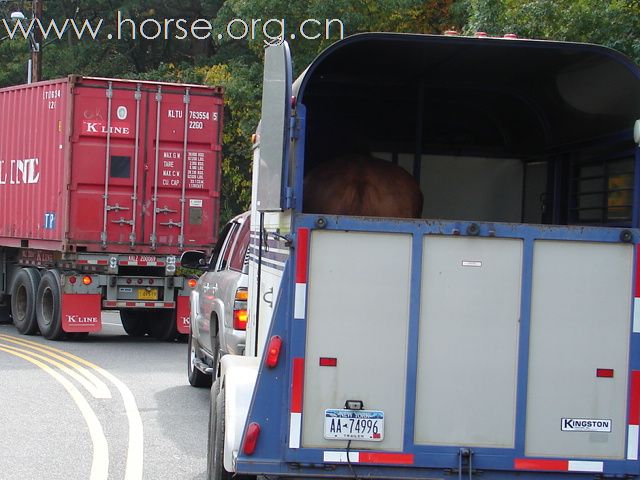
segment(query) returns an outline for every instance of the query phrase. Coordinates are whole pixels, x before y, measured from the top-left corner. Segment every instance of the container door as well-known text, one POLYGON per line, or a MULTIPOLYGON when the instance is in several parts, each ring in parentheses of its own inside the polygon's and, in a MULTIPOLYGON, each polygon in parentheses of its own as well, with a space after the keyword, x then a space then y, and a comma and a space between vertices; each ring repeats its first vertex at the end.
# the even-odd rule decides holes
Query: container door
POLYGON ((140 86, 116 87, 110 82, 103 81, 93 85, 78 85, 74 91, 75 102, 74 107, 73 152, 71 182, 71 220, 69 234, 72 242, 94 244, 98 249, 109 244, 134 245, 141 241, 141 224, 137 219, 140 205, 135 201, 140 197, 140 182, 143 176, 140 148, 141 131, 139 119, 144 113, 140 86))
POLYGON ((205 95, 190 87, 159 85, 149 92, 148 134, 146 144, 145 220, 145 240, 153 249, 174 248, 206 248, 212 241, 213 232, 217 232, 218 226, 219 178, 217 174, 221 162, 222 100, 220 95, 215 96, 209 91, 205 95))
POLYGON ((259 154, 257 190, 257 211, 280 211, 286 208, 285 191, 287 176, 287 166, 290 138, 290 130, 292 87, 292 66, 289 47, 286 41, 281 44, 268 47, 265 52, 265 58, 261 120, 259 130, 259 154))

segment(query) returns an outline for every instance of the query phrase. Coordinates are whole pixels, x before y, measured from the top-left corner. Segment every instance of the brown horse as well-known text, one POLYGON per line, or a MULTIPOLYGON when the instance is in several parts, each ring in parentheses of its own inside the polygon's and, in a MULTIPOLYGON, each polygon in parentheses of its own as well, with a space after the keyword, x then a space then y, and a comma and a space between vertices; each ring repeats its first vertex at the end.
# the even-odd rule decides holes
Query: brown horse
POLYGON ((324 162, 313 169, 305 176, 304 185, 303 211, 309 213, 319 213, 341 215, 393 217, 404 218, 420 218, 423 206, 423 195, 416 180, 406 171, 397 165, 377 158, 360 155, 350 155, 324 162))

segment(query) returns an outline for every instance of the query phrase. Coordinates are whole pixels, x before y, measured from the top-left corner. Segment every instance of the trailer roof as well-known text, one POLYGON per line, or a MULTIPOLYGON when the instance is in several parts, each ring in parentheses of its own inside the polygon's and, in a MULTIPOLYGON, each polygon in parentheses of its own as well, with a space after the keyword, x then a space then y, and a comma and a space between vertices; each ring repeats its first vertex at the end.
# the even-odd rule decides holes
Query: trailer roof
POLYGON ((486 124, 495 126, 493 134, 521 149, 549 148, 631 130, 636 119, 640 118, 640 68, 619 52, 598 45, 534 40, 440 36, 410 34, 371 33, 352 36, 331 46, 318 56, 293 85, 299 102, 308 106, 312 115, 313 107, 329 97, 366 106, 362 99, 403 102, 407 106, 423 100, 427 127, 458 130, 460 137, 487 137, 486 124))

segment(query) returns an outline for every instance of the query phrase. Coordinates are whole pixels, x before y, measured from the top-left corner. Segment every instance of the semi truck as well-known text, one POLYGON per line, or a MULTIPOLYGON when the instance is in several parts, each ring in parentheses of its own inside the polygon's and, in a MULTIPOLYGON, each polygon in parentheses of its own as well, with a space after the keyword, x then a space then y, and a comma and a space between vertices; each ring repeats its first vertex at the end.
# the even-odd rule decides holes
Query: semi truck
POLYGON ((640 205, 640 67, 610 48, 588 44, 508 38, 373 33, 351 36, 325 49, 294 83, 288 44, 284 43, 266 49, 261 121, 255 138, 247 343, 244 355, 224 355, 211 392, 208 477, 227 478, 234 474, 272 478, 369 478, 598 479, 639 477, 640 387, 640 287, 638 261, 640 205), (407 219, 304 212, 304 178, 318 164, 351 152, 363 153, 403 166, 419 183, 424 196, 422 219, 407 219))
POLYGON ((178 255, 187 248, 209 252, 218 232, 223 101, 221 88, 159 82, 71 76, 65 78, 0 89, 0 303, 21 334, 40 333, 49 340, 83 336, 101 330, 101 313, 106 310, 118 311, 125 331, 132 336, 150 335, 167 341, 189 331, 189 293, 194 284, 182 273, 178 255))

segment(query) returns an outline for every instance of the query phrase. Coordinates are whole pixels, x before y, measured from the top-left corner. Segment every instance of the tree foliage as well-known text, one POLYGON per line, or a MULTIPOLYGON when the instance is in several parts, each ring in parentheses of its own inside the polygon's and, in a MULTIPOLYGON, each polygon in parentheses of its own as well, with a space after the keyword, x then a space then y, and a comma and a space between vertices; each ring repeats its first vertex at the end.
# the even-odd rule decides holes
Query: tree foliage
MULTIPOLYGON (((635 0, 335 0, 308 0, 304 2, 289 0, 40 0, 44 5, 43 19, 45 24, 53 18, 60 24, 66 19, 103 23, 99 38, 95 40, 67 35, 61 40, 51 38, 43 40, 43 72, 46 79, 74 74, 164 80, 215 85, 225 87, 225 119, 223 157, 222 207, 223 221, 249 207, 252 155, 251 138, 259 119, 264 46, 282 34, 291 46, 295 73, 299 74, 322 50, 341 37, 367 31, 383 31, 439 33, 452 27, 468 35, 480 30, 496 36, 511 32, 523 37, 600 43, 620 50, 636 60, 640 60, 640 4, 635 0), (192 35, 177 39, 176 19, 183 19, 189 25, 196 20, 212 22, 212 36, 200 40, 192 35), (165 26, 168 20, 174 21, 155 38, 145 38, 138 28, 147 21, 146 37, 153 37, 155 25, 165 26)), ((29 54, 27 41, 23 39, 0 42, 0 86, 22 83, 26 77, 26 64, 29 54)), ((31 0, 0 0, 0 15, 7 20, 11 11, 21 10, 29 17, 31 0)))

